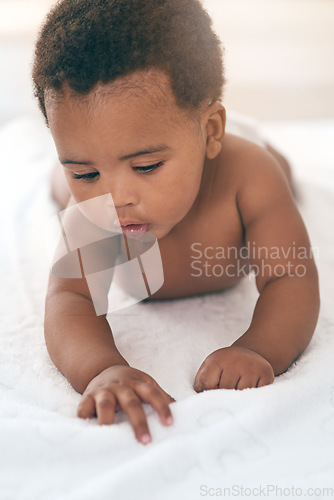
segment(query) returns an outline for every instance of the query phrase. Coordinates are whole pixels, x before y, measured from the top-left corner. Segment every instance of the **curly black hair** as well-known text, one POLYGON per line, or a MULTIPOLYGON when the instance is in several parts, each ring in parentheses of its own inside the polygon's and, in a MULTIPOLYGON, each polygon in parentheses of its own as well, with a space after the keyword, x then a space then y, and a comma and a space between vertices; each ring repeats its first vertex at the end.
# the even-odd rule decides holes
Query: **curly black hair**
POLYGON ((88 94, 95 84, 112 82, 118 77, 129 75, 137 70, 156 68, 163 71, 169 76, 177 104, 184 109, 198 109, 204 99, 217 100, 221 99, 224 79, 221 42, 212 29, 212 21, 199 0, 60 0, 48 14, 37 39, 32 75, 34 86, 34 94, 47 122, 45 103, 45 91, 50 89, 61 92, 63 85, 68 84, 73 91, 80 95, 88 94))

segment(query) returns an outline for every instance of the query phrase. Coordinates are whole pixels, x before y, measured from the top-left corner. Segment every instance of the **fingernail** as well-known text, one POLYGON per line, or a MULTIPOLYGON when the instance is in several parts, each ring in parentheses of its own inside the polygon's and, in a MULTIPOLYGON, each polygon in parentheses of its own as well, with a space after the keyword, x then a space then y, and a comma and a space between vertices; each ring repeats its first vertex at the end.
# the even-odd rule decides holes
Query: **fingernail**
POLYGON ((151 438, 149 434, 145 434, 141 436, 141 442, 144 444, 146 444, 150 442, 151 440, 151 438))
POLYGON ((168 416, 166 419, 166 423, 169 425, 171 425, 173 422, 173 418, 172 416, 168 416))

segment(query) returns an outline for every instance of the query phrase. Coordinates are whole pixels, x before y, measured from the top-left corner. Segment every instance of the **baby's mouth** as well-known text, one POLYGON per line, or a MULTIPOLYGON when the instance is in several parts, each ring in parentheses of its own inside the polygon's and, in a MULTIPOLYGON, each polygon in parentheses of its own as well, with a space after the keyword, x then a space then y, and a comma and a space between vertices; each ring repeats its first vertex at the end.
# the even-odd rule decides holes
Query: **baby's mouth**
POLYGON ((121 228, 122 230, 125 235, 135 236, 135 233, 140 233, 147 232, 149 229, 149 224, 147 223, 142 224, 134 223, 131 223, 127 224, 121 224, 121 228))
POLYGON ((130 231, 134 230, 138 231, 147 231, 148 229, 149 224, 147 223, 130 223, 128 224, 121 224, 122 230, 126 230, 126 231, 130 230, 130 231))

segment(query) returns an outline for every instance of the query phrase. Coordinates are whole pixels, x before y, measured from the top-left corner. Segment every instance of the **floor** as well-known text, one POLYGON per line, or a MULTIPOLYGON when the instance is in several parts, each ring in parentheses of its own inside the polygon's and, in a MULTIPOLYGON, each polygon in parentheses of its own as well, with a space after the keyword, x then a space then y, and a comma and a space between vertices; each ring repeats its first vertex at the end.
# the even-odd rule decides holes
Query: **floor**
MULTIPOLYGON (((228 82, 225 90, 224 103, 230 109, 251 115, 261 121, 291 119, 334 118, 334 32, 332 28, 334 21, 334 2, 330 0, 203 0, 203 4, 211 14, 215 28, 225 47, 225 65, 228 82)), ((2 75, 0 82, 0 125, 12 118, 24 114, 40 115, 32 94, 30 75, 34 44, 40 23, 54 1, 48 0, 0 0, 0 64, 2 75)))

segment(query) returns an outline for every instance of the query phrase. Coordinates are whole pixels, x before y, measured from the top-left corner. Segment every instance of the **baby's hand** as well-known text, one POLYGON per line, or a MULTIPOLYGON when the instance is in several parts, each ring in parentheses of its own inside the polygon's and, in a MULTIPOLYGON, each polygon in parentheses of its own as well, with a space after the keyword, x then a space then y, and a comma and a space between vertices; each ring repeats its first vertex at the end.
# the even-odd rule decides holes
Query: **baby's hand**
POLYGON ((125 365, 116 365, 106 369, 91 380, 83 394, 77 410, 77 416, 81 418, 91 418, 97 416, 100 425, 113 423, 115 411, 122 409, 127 413, 131 424, 134 430, 137 440, 144 444, 146 444, 152 440, 149 431, 146 416, 142 404, 143 402, 151 404, 154 409, 158 412, 161 422, 165 425, 170 425, 173 421, 172 415, 169 407, 169 403, 176 401, 164 391, 152 377, 141 371, 125 365))
POLYGON ((242 389, 254 387, 258 387, 270 384, 274 381, 274 372, 270 363, 259 354, 247 348, 239 346, 232 346, 219 349, 213 352, 204 360, 197 373, 195 379, 194 388, 198 393, 207 390, 220 388, 231 389, 242 389))

